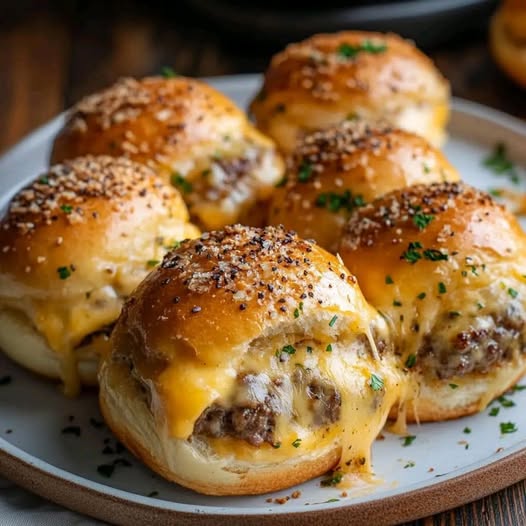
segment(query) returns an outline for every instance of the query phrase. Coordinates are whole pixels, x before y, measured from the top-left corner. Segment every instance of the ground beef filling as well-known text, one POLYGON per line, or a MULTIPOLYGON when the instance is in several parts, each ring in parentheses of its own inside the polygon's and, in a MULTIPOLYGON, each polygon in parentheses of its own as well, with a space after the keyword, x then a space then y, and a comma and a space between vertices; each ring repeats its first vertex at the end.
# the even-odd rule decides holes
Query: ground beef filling
POLYGON ((307 370, 300 370, 289 378, 279 378, 272 380, 265 374, 256 375, 250 374, 238 377, 238 387, 233 405, 227 408, 219 404, 214 404, 206 409, 195 423, 193 435, 218 438, 227 436, 246 441, 252 445, 258 446, 265 442, 275 444, 276 417, 282 414, 294 419, 293 396, 305 396, 307 405, 312 414, 312 422, 319 426, 335 422, 340 418, 341 395, 332 383, 307 370))
MULTIPOLYGON (((518 353, 526 352, 526 325, 521 311, 511 306, 506 312, 474 319, 467 327, 464 319, 464 330, 454 330, 445 322, 436 326, 431 334, 427 335, 418 356, 418 362, 422 370, 443 379, 474 373, 487 373, 495 364, 509 361, 518 353)), ((460 318, 453 328, 462 322, 460 318)))

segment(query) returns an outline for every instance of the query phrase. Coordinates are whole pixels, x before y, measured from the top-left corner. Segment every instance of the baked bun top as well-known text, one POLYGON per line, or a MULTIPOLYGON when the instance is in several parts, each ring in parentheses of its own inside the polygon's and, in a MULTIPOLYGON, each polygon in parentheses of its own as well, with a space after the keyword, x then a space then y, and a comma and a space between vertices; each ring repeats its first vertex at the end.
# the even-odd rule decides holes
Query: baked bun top
POLYGON ((287 344, 302 346, 312 345, 312 360, 342 359, 335 346, 333 355, 325 350, 330 342, 366 338, 375 330, 385 339, 383 320, 365 301, 354 278, 337 259, 311 242, 305 241, 280 227, 259 229, 235 225, 216 232, 205 233, 200 239, 183 242, 180 247, 166 256, 161 266, 149 275, 127 302, 112 336, 113 355, 133 362, 134 373, 147 385, 155 386, 152 407, 159 411, 158 420, 168 422, 172 436, 185 439, 192 434, 196 420, 217 399, 228 399, 235 385, 236 374, 257 374, 278 375, 281 367, 276 353, 287 344))
POLYGON ((232 101, 210 86, 200 81, 183 77, 167 78, 151 77, 142 79, 124 78, 109 88, 85 98, 73 108, 65 126, 56 138, 52 154, 53 162, 88 154, 123 156, 150 166, 165 180, 169 181, 181 191, 192 218, 204 229, 214 229, 245 218, 254 204, 267 198, 282 175, 283 163, 272 141, 257 131, 244 114, 232 101))
MULTIPOLYGON (((339 250, 346 265, 357 277, 367 300, 390 320, 393 337, 406 357, 432 345, 434 355, 443 358, 436 372, 440 378, 482 371, 489 363, 467 353, 471 344, 496 326, 497 333, 507 326, 521 333, 526 303, 526 239, 515 217, 502 206, 494 202, 489 195, 462 183, 442 183, 428 186, 420 185, 393 192, 356 211, 347 224, 339 250), (462 360, 454 343, 462 341, 464 354, 462 360), (435 348, 440 340, 444 345, 440 352, 435 348)), ((505 352, 507 344, 501 342, 505 352)))
POLYGON ((161 182, 149 168, 123 158, 87 156, 54 166, 15 195, 0 225, 0 308, 12 309, 26 316, 46 338, 50 347, 57 352, 63 352, 79 344, 86 335, 117 319, 123 297, 132 291, 173 243, 182 239, 198 235, 198 230, 188 222, 188 211, 177 190, 161 182))
POLYGON ((315 35, 301 42, 288 45, 283 51, 274 56, 266 73, 260 99, 286 93, 290 101, 299 97, 303 99, 337 103, 340 99, 362 97, 366 105, 393 98, 408 97, 418 100, 441 101, 449 95, 448 83, 435 67, 432 61, 411 43, 394 34, 354 31, 343 31, 338 33, 315 35))
POLYGON ((297 232, 302 237, 313 238, 329 251, 336 252, 344 223, 353 210, 392 190, 417 184, 459 180, 458 174, 441 152, 417 135, 381 123, 369 124, 363 121, 347 121, 309 134, 300 140, 289 161, 284 185, 276 190, 270 207, 269 222, 273 224, 281 223, 297 232))

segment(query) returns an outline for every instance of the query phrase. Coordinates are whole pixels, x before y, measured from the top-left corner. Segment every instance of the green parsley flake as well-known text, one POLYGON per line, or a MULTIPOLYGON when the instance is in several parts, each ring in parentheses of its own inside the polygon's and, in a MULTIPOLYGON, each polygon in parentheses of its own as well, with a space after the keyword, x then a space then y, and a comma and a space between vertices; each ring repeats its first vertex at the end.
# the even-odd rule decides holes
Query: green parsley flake
POLYGON ((526 385, 521 385, 517 384, 511 389, 514 391, 519 391, 526 390, 526 385))
POLYGON ((41 184, 49 185, 49 180, 47 176, 43 176, 39 178, 38 182, 41 184))
POLYGON ((438 290, 439 294, 445 294, 447 291, 446 285, 442 282, 439 282, 438 286, 438 290))
POLYGON ((361 195, 354 196, 350 190, 346 190, 341 194, 333 192, 322 193, 318 195, 315 202, 316 207, 325 208, 334 213, 338 212, 343 209, 344 210, 350 212, 357 208, 364 206, 366 203, 361 195))
POLYGON ((281 442, 275 442, 277 443, 273 443, 272 446, 275 449, 279 449, 281 446, 281 442))
POLYGON ((449 318, 453 319, 461 316, 461 313, 458 311, 450 311, 448 314, 449 318))
POLYGON ((298 180, 303 183, 308 181, 312 175, 313 169, 312 165, 308 162, 307 161, 303 161, 299 168, 298 175, 298 180))
POLYGON ((337 320, 338 316, 336 315, 334 315, 331 319, 329 323, 329 326, 332 328, 335 324, 337 320))
POLYGON ((285 353, 291 355, 295 354, 296 352, 296 350, 294 346, 290 345, 286 345, 281 349, 281 353, 285 353))
POLYGON ((165 78, 173 78, 179 76, 172 67, 168 66, 165 66, 161 68, 161 75, 165 78))
POLYGON ((443 260, 447 261, 448 259, 448 254, 436 249, 426 249, 423 251, 423 255, 426 260, 433 261, 439 261, 443 260))
POLYGON ((73 210, 73 206, 66 204, 62 205, 61 204, 60 209, 66 214, 70 214, 73 210))
POLYGON ((279 182, 275 184, 275 188, 280 188, 285 186, 288 181, 288 179, 285 175, 279 182))
POLYGON ((147 267, 151 268, 156 266, 161 262, 158 260, 148 260, 147 263, 147 267))
POLYGON ((502 143, 500 143, 495 146, 494 150, 483 162, 483 164, 497 175, 504 175, 509 177, 511 181, 515 184, 519 182, 518 176, 514 166, 507 156, 507 147, 502 143))
POLYGON ((508 288, 508 291, 507 291, 510 297, 515 298, 513 299, 517 298, 519 292, 512 288, 508 288))
POLYGON ((407 462, 405 466, 404 464, 404 469, 411 468, 415 466, 416 465, 414 461, 410 460, 408 461, 407 462))
POLYGON ((500 408, 498 407, 494 407, 489 411, 488 415, 494 417, 498 415, 500 411, 500 408))
POLYGON ((369 385, 374 391, 378 391, 384 388, 384 382, 382 378, 377 375, 373 373, 372 372, 370 379, 369 385))
POLYGON ((330 344, 328 344, 326 348, 326 352, 332 352, 333 348, 332 350, 332 345, 330 344))
POLYGON ((424 292, 422 292, 418 294, 417 297, 419 300, 423 300, 426 296, 426 293, 424 292))
POLYGON ((407 358, 405 363, 405 367, 409 369, 410 369, 415 366, 416 362, 416 355, 414 354, 410 354, 407 358))
POLYGON ((403 440, 402 446, 404 447, 408 447, 409 446, 413 443, 416 438, 416 436, 410 435, 402 438, 400 439, 403 440))
POLYGON ((295 319, 299 318, 300 314, 300 312, 299 308, 297 308, 295 309, 293 314, 295 319))
POLYGON ((328 478, 321 481, 320 485, 323 487, 335 486, 339 484, 342 481, 343 477, 343 473, 338 471, 334 471, 328 478))
POLYGON ((435 218, 435 216, 419 212, 419 213, 415 214, 412 219, 416 227, 420 230, 424 230, 435 218))
POLYGON ((503 407, 508 408, 513 407, 516 405, 515 402, 503 396, 502 396, 497 399, 497 400, 501 405, 503 407))
POLYGON ((308 353, 312 353, 313 349, 311 346, 307 346, 306 348, 306 352, 308 353))
POLYGON ((467 427, 466 426, 463 430, 463 433, 466 434, 470 434, 471 432, 471 428, 467 427))
POLYGON ((459 387, 458 384, 453 383, 449 383, 449 387, 452 389, 457 389, 459 387))
POLYGON ((70 277, 72 272, 71 273, 70 267, 64 266, 57 268, 57 271, 60 279, 63 280, 64 280, 70 277))
POLYGON ((180 173, 175 172, 171 176, 170 181, 171 179, 171 184, 179 189, 184 193, 187 194, 192 192, 192 184, 185 179, 180 173))
POLYGON ((385 52, 387 48, 387 44, 380 42, 374 42, 370 40, 365 40, 357 45, 352 45, 348 43, 342 43, 339 47, 337 53, 342 57, 347 59, 356 57, 360 52, 365 52, 373 54, 377 54, 385 52))
POLYGON ((407 261, 412 264, 414 264, 423 257, 418 250, 422 248, 421 242, 416 242, 410 242, 407 250, 402 253, 401 258, 407 261))
POLYGON ((299 448, 301 444, 302 440, 301 438, 297 438, 292 442, 292 446, 296 448, 299 448))
POLYGON ((500 432, 503 434, 508 434, 516 432, 518 428, 515 423, 511 422, 501 422, 500 425, 500 432))
POLYGON ((388 274, 385 278, 385 284, 390 285, 390 284, 394 284, 394 282, 391 276, 389 275, 388 274))

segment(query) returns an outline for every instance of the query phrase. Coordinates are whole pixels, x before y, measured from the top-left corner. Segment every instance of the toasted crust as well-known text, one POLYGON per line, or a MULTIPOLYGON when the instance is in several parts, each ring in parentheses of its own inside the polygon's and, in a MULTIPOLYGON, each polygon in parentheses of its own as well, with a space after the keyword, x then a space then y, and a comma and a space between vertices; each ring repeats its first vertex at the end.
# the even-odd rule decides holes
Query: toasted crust
POLYGON ((459 180, 458 174, 441 152, 417 135, 382 124, 370 125, 363 121, 349 121, 307 135, 299 142, 290 160, 286 174, 286 184, 275 191, 269 210, 268 223, 281 224, 296 231, 302 238, 312 238, 329 251, 336 252, 345 223, 353 209, 392 190, 413 185, 459 180))
MULTIPOLYGON (((177 190, 161 182, 150 168, 122 158, 88 156, 56 165, 14 196, 0 226, 0 311, 6 324, 17 323, 21 330, 17 337, 5 333, 1 343, 8 355, 30 367, 29 341, 34 342, 35 370, 68 380, 71 395, 76 391, 74 375, 77 360, 83 353, 75 351, 88 343, 84 341, 87 336, 107 328, 118 316, 123 300, 151 269, 148 263, 161 258, 166 252, 165 246, 188 237, 195 237, 200 232, 188 220, 188 211, 177 190)), ((103 346, 102 335, 95 335, 103 346)), ((92 380, 94 367, 90 367, 92 380)))
POLYGON ((66 124, 55 140, 51 160, 57 162, 88 154, 123 156, 151 167, 166 181, 170 181, 181 190, 193 219, 205 229, 219 228, 226 224, 235 222, 245 214, 250 218, 250 209, 260 201, 265 200, 282 174, 283 163, 272 141, 258 132, 234 103, 218 91, 200 81, 183 77, 168 78, 151 77, 142 79, 124 78, 105 90, 84 98, 73 109, 66 124))
POLYGON ((511 213, 496 203, 486 194, 461 183, 444 183, 427 186, 421 185, 393 192, 356 211, 348 222, 339 250, 344 262, 357 277, 367 300, 389 320, 392 337, 404 363, 412 372, 414 386, 406 404, 409 418, 423 421, 453 418, 481 410, 495 397, 510 387, 525 370, 526 358, 525 320, 526 314, 526 239, 518 223, 511 213))
POLYGON ((395 35, 356 31, 345 31, 333 34, 319 34, 299 43, 291 44, 283 51, 274 56, 266 72, 263 88, 251 105, 258 127, 276 140, 283 151, 292 151, 296 138, 305 131, 320 128, 343 121, 350 115, 371 119, 385 118, 393 124, 419 133, 438 146, 444 138, 444 129, 448 116, 449 85, 430 60, 411 43, 395 35))
POLYGON ((138 458, 153 470, 168 480, 208 495, 252 495, 266 493, 290 487, 325 473, 337 464, 341 455, 341 447, 337 445, 321 448, 313 454, 301 455, 288 461, 279 461, 262 465, 239 461, 234 458, 221 458, 204 448, 182 439, 162 438, 157 425, 137 386, 120 364, 104 365, 98 378, 102 387, 99 400, 102 413, 106 422, 120 441, 138 458))
POLYGON ((490 41, 492 54, 499 65, 507 74, 523 87, 526 87, 526 4, 520 0, 508 0, 503 2, 498 10, 492 18, 490 29, 490 41))

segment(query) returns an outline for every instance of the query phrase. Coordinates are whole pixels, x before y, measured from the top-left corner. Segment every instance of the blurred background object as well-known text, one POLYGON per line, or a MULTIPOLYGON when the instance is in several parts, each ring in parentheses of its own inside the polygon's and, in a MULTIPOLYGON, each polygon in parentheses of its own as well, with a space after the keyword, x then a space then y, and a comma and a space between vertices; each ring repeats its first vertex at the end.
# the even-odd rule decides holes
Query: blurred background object
MULTIPOLYGON (((305 18, 317 23, 312 30, 334 29, 335 25, 326 25, 325 19, 300 2, 289 2, 283 11, 278 11, 280 3, 274 0, 247 2, 237 0, 189 0, 174 2, 152 1, 96 0, 20 0, 10 3, 2 2, 0 23, 0 107, 3 123, 0 133, 0 151, 11 146, 32 129, 42 124, 85 95, 110 84, 122 75, 141 76, 159 73, 163 66, 169 66, 182 75, 207 76, 258 72, 264 70, 271 56, 283 46, 283 41, 269 33, 264 35, 253 15, 240 34, 236 25, 217 20, 217 7, 229 1, 231 11, 224 11, 223 17, 234 10, 247 18, 260 6, 283 17, 282 27, 290 26, 290 41, 302 36, 301 21, 305 18)), ((488 24, 495 0, 415 0, 402 2, 361 0, 350 3, 354 6, 345 11, 343 2, 324 2, 333 21, 339 12, 370 13, 372 18, 368 23, 351 22, 352 18, 341 18, 348 28, 366 27, 399 30, 406 36, 413 36, 451 81, 454 95, 489 105, 526 119, 524 92, 504 76, 493 62, 488 50, 488 24), (393 26, 389 25, 388 9, 399 16, 391 16, 393 26), (383 23, 377 26, 372 23, 374 17, 383 23)))

